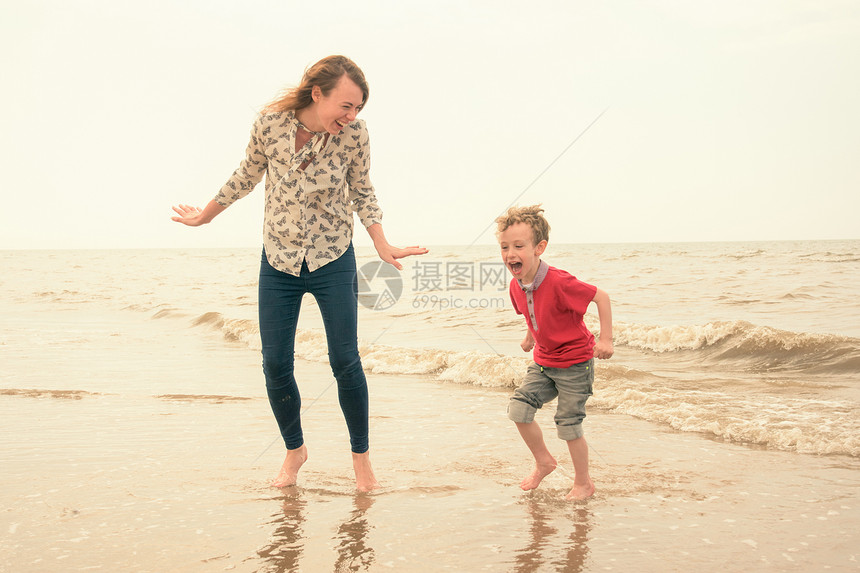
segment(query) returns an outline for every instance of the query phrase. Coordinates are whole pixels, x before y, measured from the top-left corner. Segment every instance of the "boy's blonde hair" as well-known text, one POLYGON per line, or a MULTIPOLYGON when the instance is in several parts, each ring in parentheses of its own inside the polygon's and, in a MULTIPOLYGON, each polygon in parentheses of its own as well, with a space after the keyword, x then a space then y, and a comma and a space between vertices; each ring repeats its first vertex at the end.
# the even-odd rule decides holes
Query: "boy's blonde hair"
POLYGON ((549 224, 543 215, 544 211, 539 203, 538 205, 519 207, 514 206, 509 208, 505 213, 496 219, 497 227, 497 237, 511 226, 518 223, 524 223, 530 226, 532 230, 534 245, 538 245, 542 241, 548 241, 550 228, 549 224))

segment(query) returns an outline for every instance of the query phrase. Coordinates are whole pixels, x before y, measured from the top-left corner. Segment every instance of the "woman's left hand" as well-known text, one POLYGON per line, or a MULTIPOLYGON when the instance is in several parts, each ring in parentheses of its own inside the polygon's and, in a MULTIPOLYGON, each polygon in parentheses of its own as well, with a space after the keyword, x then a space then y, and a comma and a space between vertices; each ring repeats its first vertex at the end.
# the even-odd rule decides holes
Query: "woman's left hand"
POLYGON ((430 251, 426 248, 414 246, 403 248, 394 247, 386 242, 376 242, 374 245, 381 259, 386 262, 392 265, 399 270, 402 270, 402 266, 397 260, 410 256, 425 254, 430 251))
POLYGON ((380 223, 374 223, 366 229, 371 238, 380 258, 384 261, 392 265, 399 270, 402 270, 402 266, 397 260, 408 256, 426 254, 428 249, 417 246, 402 248, 394 247, 388 243, 383 231, 380 223))

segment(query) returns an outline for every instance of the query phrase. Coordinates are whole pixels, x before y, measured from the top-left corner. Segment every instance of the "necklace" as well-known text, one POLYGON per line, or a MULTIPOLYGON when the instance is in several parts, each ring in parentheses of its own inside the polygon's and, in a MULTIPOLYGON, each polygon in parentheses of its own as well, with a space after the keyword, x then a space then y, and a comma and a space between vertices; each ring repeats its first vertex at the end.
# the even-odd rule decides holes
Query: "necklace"
POLYGON ((304 125, 304 124, 299 121, 298 123, 298 127, 309 133, 313 136, 316 136, 321 135, 325 132, 320 132, 311 130, 304 125))
POLYGON ((310 130, 298 117, 296 113, 295 117, 298 127, 309 133, 313 136, 321 135, 324 132, 321 132, 310 130))

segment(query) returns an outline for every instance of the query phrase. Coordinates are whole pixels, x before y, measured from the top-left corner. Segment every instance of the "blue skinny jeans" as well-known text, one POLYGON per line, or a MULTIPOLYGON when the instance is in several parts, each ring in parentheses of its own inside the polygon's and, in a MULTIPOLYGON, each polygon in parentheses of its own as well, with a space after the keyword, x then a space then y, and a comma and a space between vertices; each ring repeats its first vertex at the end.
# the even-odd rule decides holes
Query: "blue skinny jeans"
POLYGON ((312 272, 304 262, 298 277, 277 270, 270 266, 263 251, 259 280, 259 318, 264 370, 268 398, 287 449, 299 448, 304 443, 300 417, 301 398, 294 374, 294 353, 296 329, 303 295, 310 292, 316 300, 325 326, 330 364, 337 383, 339 403, 347 424, 352 452, 363 453, 369 450, 369 405, 367 384, 358 352, 357 335, 357 277, 354 251, 351 244, 347 251, 339 258, 312 272))

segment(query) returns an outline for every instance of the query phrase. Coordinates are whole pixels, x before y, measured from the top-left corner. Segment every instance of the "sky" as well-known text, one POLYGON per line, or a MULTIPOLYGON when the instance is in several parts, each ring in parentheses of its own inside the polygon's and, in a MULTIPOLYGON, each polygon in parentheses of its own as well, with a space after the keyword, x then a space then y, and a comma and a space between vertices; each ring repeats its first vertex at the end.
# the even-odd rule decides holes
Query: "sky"
MULTIPOLYGON (((643 0, 423 1, 149 0, 34 0, 0 5, 0 43, 3 73, 0 112, 0 158, 3 168, 0 249, 256 247, 262 240, 263 184, 204 228, 189 228, 170 221, 172 204, 206 205, 242 160, 256 112, 282 90, 298 83, 305 68, 328 54, 345 54, 358 63, 369 80, 371 96, 363 113, 371 136, 373 179, 388 240, 398 246, 494 244, 492 220, 510 205, 543 204, 552 229, 551 243, 599 243, 860 239, 860 4, 853 0, 643 0)), ((356 245, 371 244, 356 220, 356 245)))

